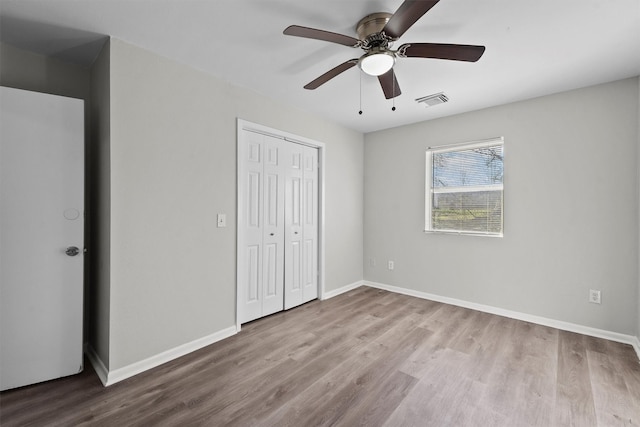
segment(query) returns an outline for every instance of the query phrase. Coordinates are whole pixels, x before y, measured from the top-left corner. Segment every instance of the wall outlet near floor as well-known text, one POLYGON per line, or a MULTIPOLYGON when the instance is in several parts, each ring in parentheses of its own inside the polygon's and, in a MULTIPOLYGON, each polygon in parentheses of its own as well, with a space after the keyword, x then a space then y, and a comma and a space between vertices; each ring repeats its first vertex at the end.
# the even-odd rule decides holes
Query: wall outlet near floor
POLYGON ((369 261, 371 267, 375 267, 376 265, 376 258, 370 258, 369 261))
POLYGON ((589 301, 590 303, 601 304, 601 291, 599 290, 590 289, 589 292, 589 301))
POLYGON ((394 270, 394 261, 389 260, 388 263, 388 269, 390 270, 394 270))

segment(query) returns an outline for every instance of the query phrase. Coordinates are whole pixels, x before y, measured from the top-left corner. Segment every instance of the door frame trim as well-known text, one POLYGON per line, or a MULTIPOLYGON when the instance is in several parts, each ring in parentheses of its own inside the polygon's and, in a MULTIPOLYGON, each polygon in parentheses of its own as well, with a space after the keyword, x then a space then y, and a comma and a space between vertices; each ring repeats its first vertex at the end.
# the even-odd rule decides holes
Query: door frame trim
POLYGON ((324 143, 308 138, 237 118, 236 151, 237 166, 236 171, 236 285, 236 330, 241 331, 240 314, 240 288, 239 284, 241 251, 243 247, 244 233, 241 227, 244 208, 244 199, 241 194, 241 177, 244 176, 245 168, 243 160, 240 155, 240 145, 242 141, 242 131, 249 131, 269 136, 286 141, 308 146, 318 149, 318 267, 318 299, 323 300, 325 295, 325 167, 326 148, 324 143))

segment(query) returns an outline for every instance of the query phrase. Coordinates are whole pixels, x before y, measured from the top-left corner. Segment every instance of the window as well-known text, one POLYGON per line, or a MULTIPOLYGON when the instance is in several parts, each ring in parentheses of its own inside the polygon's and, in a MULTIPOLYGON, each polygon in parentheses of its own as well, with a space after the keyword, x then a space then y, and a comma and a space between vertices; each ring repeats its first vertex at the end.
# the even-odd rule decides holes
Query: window
POLYGON ((503 137, 485 141, 430 148, 426 151, 426 172, 425 231, 446 232, 464 234, 498 236, 503 236, 503 137))

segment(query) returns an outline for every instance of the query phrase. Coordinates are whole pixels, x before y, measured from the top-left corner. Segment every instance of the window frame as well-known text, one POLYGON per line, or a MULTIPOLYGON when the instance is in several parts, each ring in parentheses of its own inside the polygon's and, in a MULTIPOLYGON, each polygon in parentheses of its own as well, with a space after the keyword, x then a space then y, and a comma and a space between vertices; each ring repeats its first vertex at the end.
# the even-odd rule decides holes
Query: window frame
POLYGON ((425 153, 425 220, 424 233, 452 234, 491 237, 504 237, 504 162, 503 165, 503 177, 502 184, 491 184, 478 186, 460 187, 445 187, 448 191, 434 190, 433 185, 433 162, 432 157, 434 153, 442 153, 456 151, 462 151, 501 145, 504 159, 504 137, 497 137, 488 139, 440 146, 428 147, 425 153), (432 208, 434 195, 438 193, 447 193, 485 191, 488 190, 501 190, 501 208, 500 229, 500 233, 457 230, 445 230, 433 229, 432 218, 432 208))

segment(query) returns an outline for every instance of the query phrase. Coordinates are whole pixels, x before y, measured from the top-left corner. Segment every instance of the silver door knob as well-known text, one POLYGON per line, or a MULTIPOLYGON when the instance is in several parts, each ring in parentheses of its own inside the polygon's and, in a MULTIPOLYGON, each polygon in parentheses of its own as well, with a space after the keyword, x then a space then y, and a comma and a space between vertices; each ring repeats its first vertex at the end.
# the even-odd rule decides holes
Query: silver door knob
POLYGON ((78 255, 80 251, 78 247, 72 246, 71 246, 67 248, 65 252, 67 256, 74 256, 78 255))

